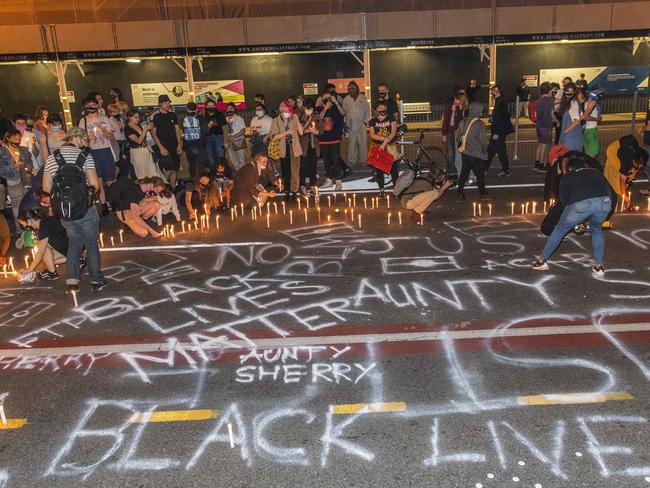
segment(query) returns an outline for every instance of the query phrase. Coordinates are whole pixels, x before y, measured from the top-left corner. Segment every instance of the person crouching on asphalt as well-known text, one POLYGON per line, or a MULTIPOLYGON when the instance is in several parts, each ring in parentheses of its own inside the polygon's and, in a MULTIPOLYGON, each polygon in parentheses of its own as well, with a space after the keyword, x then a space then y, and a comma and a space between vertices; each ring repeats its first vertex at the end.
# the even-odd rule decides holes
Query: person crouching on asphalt
POLYGON ((253 156, 253 160, 240 168, 236 173, 232 196, 235 205, 243 205, 246 211, 256 205, 263 206, 266 202, 267 198, 272 198, 276 196, 275 192, 272 188, 269 192, 263 184, 269 180, 266 176, 268 165, 268 158, 263 154, 257 154, 253 156))
POLYGON ((471 170, 474 173, 480 193, 481 199, 489 199, 485 184, 485 176, 487 156, 488 141, 485 124, 480 119, 483 112, 483 104, 479 102, 472 102, 469 106, 468 115, 465 119, 461 120, 456 131, 455 140, 459 141, 458 148, 462 158, 462 164, 461 173, 458 182, 458 201, 462 202, 467 201, 464 192, 464 188, 469 176, 471 170))
POLYGON ((604 276, 604 252, 605 244, 602 224, 606 219, 611 209, 612 201, 610 188, 604 176, 597 168, 585 167, 582 159, 573 157, 567 162, 567 173, 563 177, 560 183, 559 196, 563 211, 559 221, 555 227, 540 255, 532 265, 534 270, 543 271, 549 269, 547 261, 560 244, 565 235, 576 225, 587 219, 589 220, 595 264, 592 268, 594 274, 599 277, 604 276))

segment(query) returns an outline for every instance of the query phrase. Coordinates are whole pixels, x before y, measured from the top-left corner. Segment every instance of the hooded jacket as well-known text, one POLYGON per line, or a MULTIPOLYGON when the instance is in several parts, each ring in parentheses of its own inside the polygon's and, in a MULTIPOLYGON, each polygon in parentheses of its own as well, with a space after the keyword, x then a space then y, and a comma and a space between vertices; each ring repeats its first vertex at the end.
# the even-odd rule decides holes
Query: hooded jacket
POLYGON ((460 147, 462 138, 467 131, 464 154, 483 160, 487 160, 487 155, 488 141, 485 124, 480 119, 483 112, 483 103, 474 101, 469 105, 468 116, 459 123, 455 136, 460 147), (472 123, 473 119, 477 121, 472 123))

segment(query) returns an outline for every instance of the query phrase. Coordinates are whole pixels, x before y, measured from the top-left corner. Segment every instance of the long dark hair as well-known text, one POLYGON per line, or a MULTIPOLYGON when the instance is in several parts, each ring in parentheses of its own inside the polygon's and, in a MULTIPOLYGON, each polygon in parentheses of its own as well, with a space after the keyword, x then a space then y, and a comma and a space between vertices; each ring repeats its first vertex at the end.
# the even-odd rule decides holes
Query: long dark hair
POLYGON ((567 89, 572 89, 575 94, 574 97, 577 96, 577 88, 575 83, 569 83, 564 87, 560 105, 560 113, 563 114, 570 109, 571 103, 574 98, 572 97, 571 99, 567 98, 566 93, 567 89))

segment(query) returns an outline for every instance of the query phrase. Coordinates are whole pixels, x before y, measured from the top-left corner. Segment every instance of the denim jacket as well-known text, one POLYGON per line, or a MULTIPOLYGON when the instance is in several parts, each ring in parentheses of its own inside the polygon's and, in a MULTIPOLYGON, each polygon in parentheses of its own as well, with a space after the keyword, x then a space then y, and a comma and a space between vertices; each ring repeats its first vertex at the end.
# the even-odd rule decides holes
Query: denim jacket
POLYGON ((25 167, 31 166, 31 157, 29 152, 25 147, 11 148, 11 149, 4 144, 0 149, 0 177, 12 181, 20 181, 20 170, 16 166, 14 158, 10 151, 13 150, 18 151, 19 155, 19 161, 23 163, 25 167))

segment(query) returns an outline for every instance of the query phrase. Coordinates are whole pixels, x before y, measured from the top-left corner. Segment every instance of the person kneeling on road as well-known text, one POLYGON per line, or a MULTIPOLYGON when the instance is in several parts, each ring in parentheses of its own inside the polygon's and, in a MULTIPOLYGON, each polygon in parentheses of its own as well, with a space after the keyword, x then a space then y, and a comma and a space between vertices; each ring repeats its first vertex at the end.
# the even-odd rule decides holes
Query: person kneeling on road
POLYGON ((568 161, 565 174, 560 183, 559 197, 563 208, 562 214, 540 255, 532 265, 533 269, 542 271, 549 269, 547 261, 560 244, 565 235, 576 225, 587 219, 589 220, 595 264, 592 269, 594 274, 599 277, 604 276, 604 250, 605 244, 602 226, 613 205, 609 186, 604 176, 597 168, 585 167, 583 159, 575 157, 568 161))
POLYGON ((426 173, 418 175, 404 192, 400 194, 400 203, 403 208, 411 211, 410 217, 414 220, 419 221, 421 214, 425 213, 430 205, 441 197, 454 183, 445 176, 445 172, 437 168, 432 168, 430 173, 426 173))
POLYGON ((155 183, 153 179, 145 179, 134 182, 127 177, 123 176, 117 179, 108 189, 107 198, 111 204, 111 207, 116 213, 117 218, 131 230, 136 235, 143 238, 150 235, 155 238, 160 235, 145 221, 155 216, 160 208, 160 204, 157 199, 153 191, 155 183))
POLYGON ((235 205, 244 205, 244 209, 249 209, 256 205, 261 206, 265 204, 267 198, 272 198, 276 196, 275 190, 267 191, 265 184, 269 179, 266 174, 268 166, 268 158, 262 154, 255 154, 252 161, 241 167, 235 176, 235 181, 233 189, 233 198, 235 205))

